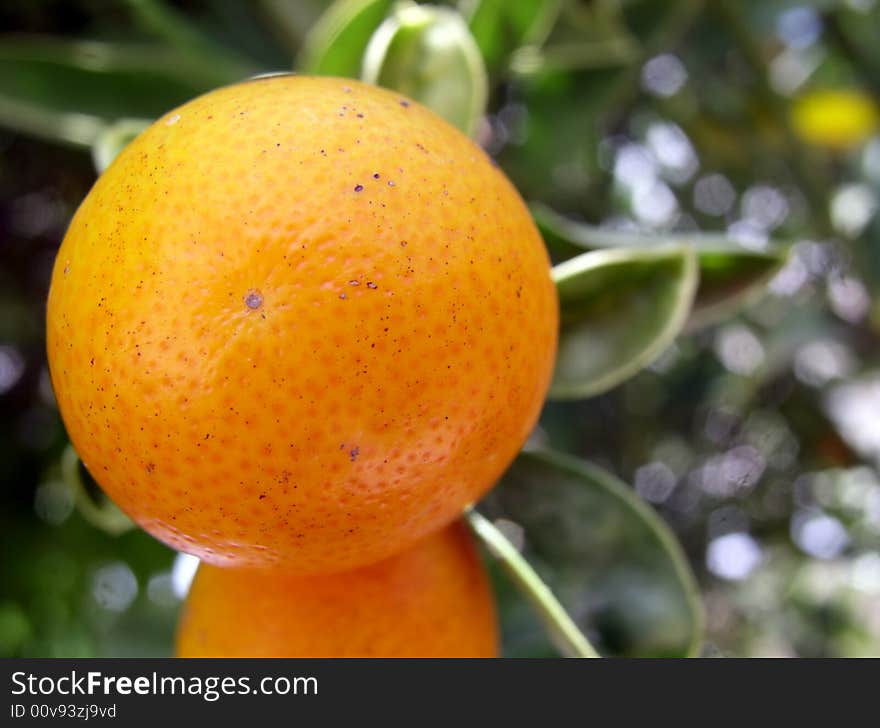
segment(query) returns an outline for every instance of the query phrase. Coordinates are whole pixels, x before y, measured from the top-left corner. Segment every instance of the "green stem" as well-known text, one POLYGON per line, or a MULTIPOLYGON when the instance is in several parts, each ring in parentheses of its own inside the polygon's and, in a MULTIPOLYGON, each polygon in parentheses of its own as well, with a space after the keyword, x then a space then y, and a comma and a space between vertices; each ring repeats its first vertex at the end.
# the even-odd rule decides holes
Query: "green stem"
POLYGON ((79 458, 72 445, 68 445, 61 458, 61 469, 63 481, 71 490, 77 510, 84 519, 99 529, 112 535, 120 535, 133 529, 135 525, 112 501, 106 500, 103 504, 99 504, 89 495, 83 482, 79 470, 79 458))
POLYGON ((490 521, 473 509, 468 509, 465 514, 472 529, 487 547, 494 557, 498 559, 524 595, 535 608, 547 628, 552 640, 567 657, 592 658, 601 657, 579 629, 549 588, 541 579, 532 567, 500 530, 495 527, 490 521))

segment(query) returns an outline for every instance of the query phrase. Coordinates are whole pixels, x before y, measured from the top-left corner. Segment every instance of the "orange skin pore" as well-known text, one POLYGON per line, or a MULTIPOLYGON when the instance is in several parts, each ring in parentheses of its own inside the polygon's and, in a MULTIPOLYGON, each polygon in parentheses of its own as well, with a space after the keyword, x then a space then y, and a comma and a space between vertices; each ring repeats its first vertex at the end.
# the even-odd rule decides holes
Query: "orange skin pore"
POLYGON ((493 596, 484 569, 468 532, 459 522, 417 543, 408 550, 382 562, 351 571, 329 575, 298 577, 282 572, 222 568, 201 564, 185 605, 177 636, 177 655, 183 657, 495 657, 498 653, 498 629, 493 596))
POLYGON ((58 404, 72 442, 87 468, 110 497, 142 527, 169 545, 217 565, 264 566, 280 564, 299 574, 345 570, 386 558, 452 521, 498 480, 534 426, 549 384, 556 350, 558 305, 545 247, 518 193, 482 150, 432 112, 391 92, 348 80, 286 76, 255 80, 213 91, 170 112, 131 143, 99 179, 74 216, 55 262, 47 311, 49 364, 58 404))

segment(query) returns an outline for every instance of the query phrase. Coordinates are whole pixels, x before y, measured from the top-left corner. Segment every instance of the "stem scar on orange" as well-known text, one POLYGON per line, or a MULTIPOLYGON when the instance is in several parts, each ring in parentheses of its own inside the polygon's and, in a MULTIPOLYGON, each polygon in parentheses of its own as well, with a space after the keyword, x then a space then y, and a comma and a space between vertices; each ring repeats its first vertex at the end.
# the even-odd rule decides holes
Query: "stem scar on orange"
POLYGON ((182 613, 177 635, 177 655, 183 657, 495 657, 498 653, 498 631, 494 600, 487 577, 467 530, 458 522, 384 561, 344 573, 297 577, 284 572, 220 568, 201 564, 182 613))
POLYGON ((99 179, 74 216, 56 259, 48 301, 47 334, 51 378, 69 435, 86 466, 110 497, 141 526, 171 546, 218 565, 261 566, 284 563, 290 571, 306 574, 348 569, 388 557, 449 522, 489 488, 510 463, 537 419, 549 382, 556 348, 558 305, 545 247, 518 193, 481 149, 430 111, 394 93, 350 80, 286 76, 260 79, 213 91, 170 112, 132 142, 99 179))

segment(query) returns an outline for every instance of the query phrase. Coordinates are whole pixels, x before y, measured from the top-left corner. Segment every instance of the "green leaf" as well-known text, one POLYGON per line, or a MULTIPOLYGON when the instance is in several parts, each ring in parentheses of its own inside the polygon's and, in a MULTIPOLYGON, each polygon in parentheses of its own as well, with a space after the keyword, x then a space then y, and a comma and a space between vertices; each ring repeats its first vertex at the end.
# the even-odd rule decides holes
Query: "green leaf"
POLYGON ((501 530, 473 509, 467 509, 465 516, 472 529, 490 553, 504 569, 510 579, 517 587, 520 593, 532 606, 543 623, 549 637, 565 657, 595 658, 599 655, 580 630, 547 586, 501 530))
MULTIPOLYGON (((523 451, 483 505, 491 517, 508 519, 524 529, 525 555, 603 655, 652 656, 685 656, 699 653, 704 621, 698 587, 682 548, 664 521, 622 481, 601 468, 571 456, 547 450, 523 451)), ((506 645, 506 653, 546 653, 540 634, 528 633, 529 626, 521 619, 519 624, 503 624, 503 631, 516 637, 506 645)), ((502 618, 517 619, 517 610, 502 602, 502 618)))
POLYGON ((565 258, 584 250, 642 248, 651 246, 686 245, 696 249, 700 273, 700 281, 687 329, 692 330, 718 321, 731 315, 739 309, 763 295, 766 285, 785 264, 788 254, 787 248, 779 246, 761 251, 746 249, 722 234, 677 234, 650 235, 606 230, 570 220, 543 205, 535 204, 532 208, 533 215, 551 252, 556 256, 565 258))
POLYGON ((393 0, 338 0, 329 6, 308 34, 296 66, 305 73, 355 78, 360 77, 364 54, 371 37, 392 7, 393 0))
POLYGON ((469 135, 473 134, 486 109, 488 94, 487 74, 480 52, 463 19, 457 12, 448 8, 427 5, 401 4, 381 25, 371 39, 364 58, 362 77, 365 81, 395 90, 423 104, 469 135))
POLYGON ((122 117, 153 118, 210 88, 209 81, 193 70, 186 59, 163 47, 29 37, 7 36, 0 37, 0 123, 17 131, 75 145, 91 146, 107 123, 122 117))
POLYGON ((92 151, 94 164, 98 174, 102 174, 122 150, 129 143, 151 124, 151 120, 133 119, 122 119, 105 127, 95 141, 92 151))
POLYGON ((649 364, 667 348, 681 331, 688 317, 698 280, 696 258, 692 248, 685 246, 600 250, 584 253, 554 267, 553 273, 560 299, 561 329, 558 355, 550 396, 557 399, 575 399, 593 396, 613 388, 649 364))
POLYGON ((461 0, 458 5, 461 12, 467 19, 469 27, 487 65, 491 68, 501 65, 511 53, 523 46, 538 46, 544 42, 557 19, 562 5, 561 0, 519 0, 515 3, 508 0, 461 0))
POLYGON ((738 310, 763 296, 767 285, 786 262, 788 255, 787 250, 763 251, 746 250, 729 241, 717 240, 714 244, 707 240, 692 242, 697 247, 700 272, 700 282, 696 303, 687 327, 692 330, 720 321, 734 314, 738 310))

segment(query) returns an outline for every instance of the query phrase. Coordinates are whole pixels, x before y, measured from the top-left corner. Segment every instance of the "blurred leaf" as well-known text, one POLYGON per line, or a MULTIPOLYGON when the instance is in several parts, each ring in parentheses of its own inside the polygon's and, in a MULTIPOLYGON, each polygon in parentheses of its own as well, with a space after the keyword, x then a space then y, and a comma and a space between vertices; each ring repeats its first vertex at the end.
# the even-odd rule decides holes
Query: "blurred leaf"
POLYGON ((637 67, 643 56, 643 50, 623 19, 621 3, 616 0, 597 0, 589 3, 561 3, 561 17, 549 27, 541 43, 529 43, 516 51, 510 63, 511 69, 519 75, 560 71, 578 71, 618 66, 637 67))
POLYGON ((504 170, 525 199, 541 200, 554 205, 588 210, 598 216, 606 209, 606 195, 603 190, 607 172, 600 167, 600 143, 606 134, 604 121, 610 100, 621 79, 626 73, 626 65, 617 64, 602 68, 584 69, 574 71, 546 70, 517 76, 510 105, 502 109, 504 125, 503 131, 490 147, 504 170))
POLYGON ((667 348, 681 331, 690 311, 698 281, 696 257, 692 248, 685 246, 599 250, 582 254, 554 267, 553 272, 560 298, 561 316, 561 333, 555 373, 549 396, 558 399, 578 399, 596 395, 616 386, 649 364, 667 348))
POLYGON ((91 146, 105 128, 105 122, 102 118, 91 115, 74 112, 65 112, 46 108, 39 105, 15 99, 0 92, 0 124, 22 133, 76 146, 91 146))
POLYGON ((473 134, 486 109, 488 94, 487 75, 480 52, 463 19, 458 13, 447 8, 426 5, 400 4, 392 15, 383 22, 371 39, 365 55, 362 77, 365 81, 398 91, 423 104, 469 135, 473 134))
POLYGON ((295 53, 299 48, 305 35, 304 30, 296 36, 297 40, 293 46, 288 43, 292 20, 295 16, 300 18, 306 28, 312 25, 323 11, 325 3, 314 0, 300 0, 284 3, 289 7, 287 12, 272 13, 271 2, 233 0, 204 0, 204 4, 196 8, 198 26, 209 35, 209 40, 226 53, 232 52, 240 62, 250 67, 258 66, 261 72, 271 69, 292 70, 291 65, 295 53))
POLYGON ((529 601, 541 619, 550 638, 564 656, 570 657, 589 658, 599 657, 598 653, 583 635, 552 592, 502 531, 493 523, 474 510, 468 509, 466 517, 472 529, 489 551, 499 562, 505 570, 508 576, 516 585, 522 597, 529 601))
POLYGON ((18 604, 8 601, 0 602, 0 657, 11 657, 15 655, 31 634, 31 625, 26 613, 18 604))
POLYGON ((11 625, 3 624, 11 615, 3 614, 9 602, 0 603, 0 631, 13 627, 16 639, 10 644, 0 644, 0 654, 9 647, 15 657, 138 656, 168 657, 172 651, 174 627, 179 606, 176 600, 158 604, 151 596, 150 580, 160 574, 169 575, 175 553, 140 529, 118 536, 111 536, 74 515, 59 525, 49 525, 38 520, 35 513, 13 507, 0 510, 0 528, 6 545, 15 544, 22 558, 0 560, 0 580, 7 595, 26 608, 27 633, 21 628, 25 626, 13 613, 11 625), (92 594, 95 569, 119 560, 128 565, 136 576, 140 588, 138 596, 125 613, 108 612, 95 603, 92 594), (141 649, 128 647, 136 640, 141 649))
POLYGON ((880 89, 880 46, 877 42, 877 28, 880 21, 880 7, 875 2, 828 3, 823 19, 827 29, 826 39, 834 44, 834 50, 840 52, 869 85, 876 98, 880 89))
POLYGON ((327 12, 326 3, 319 0, 308 0, 304 2, 300 0, 258 0, 257 4, 264 23, 268 26, 270 31, 277 39, 281 41, 288 52, 294 55, 300 51, 308 35, 321 17, 327 12))
POLYGON ((627 36, 618 36, 592 42, 560 43, 540 48, 526 45, 515 52, 511 60, 511 70, 518 75, 563 71, 563 72, 612 68, 623 66, 637 62, 640 55, 639 47, 627 36))
POLYGON ((559 15, 562 0, 520 0, 514 3, 507 0, 460 0, 459 8, 465 17, 486 64, 491 68, 501 65, 509 55, 524 45, 541 46, 559 15))
POLYGON ((635 656, 689 656, 699 652, 703 628, 703 611, 696 582, 681 547, 665 522, 623 482, 604 470, 572 456, 546 450, 523 451, 485 504, 491 515, 508 519, 525 529, 525 556, 538 570, 582 628, 586 630, 603 654, 635 656))
POLYGON ((675 45, 675 40, 682 25, 688 27, 690 19, 698 15, 704 10, 706 0, 676 0, 672 2, 656 2, 656 0, 625 0, 621 2, 613 0, 604 3, 618 9, 626 26, 633 35, 645 46, 659 46, 668 48, 675 45))
POLYGON ((787 260, 787 249, 778 247, 761 252, 744 248, 722 234, 683 234, 673 233, 653 235, 607 230, 570 220, 543 205, 534 204, 532 212, 550 250, 562 257, 568 257, 580 250, 644 248, 651 246, 684 245, 693 247, 696 251, 699 265, 699 285, 687 328, 690 330, 716 322, 731 315, 744 305, 763 295, 765 287, 787 260))
POLYGON ((100 174, 109 167, 112 162, 122 150, 129 143, 151 124, 151 120, 133 119, 122 119, 106 127, 97 138, 92 149, 93 160, 96 170, 100 174))
POLYGON ((258 72, 257 67, 248 59, 243 58, 223 45, 215 42, 184 14, 173 8, 161 0, 126 0, 136 19, 147 30, 166 41, 170 47, 174 48, 211 79, 213 85, 220 85, 237 81, 253 75, 258 72))
POLYGON ((190 67, 189 63, 174 52, 160 47, 28 37, 1 36, 0 41, 0 123, 21 132, 75 145, 92 146, 106 123, 121 117, 155 117, 210 88, 210 84, 190 67))
POLYGON ((392 7, 393 0, 336 0, 327 9, 308 34, 296 66, 305 73, 353 78, 358 78, 361 74, 364 54, 372 36, 392 7))
POLYGON ((68 445, 63 454, 61 462, 61 471, 64 482, 70 488, 74 495, 74 502, 77 510, 83 518, 96 528, 114 536, 136 529, 136 524, 108 498, 102 495, 100 501, 93 499, 87 490, 79 470, 80 460, 72 445, 68 445))

